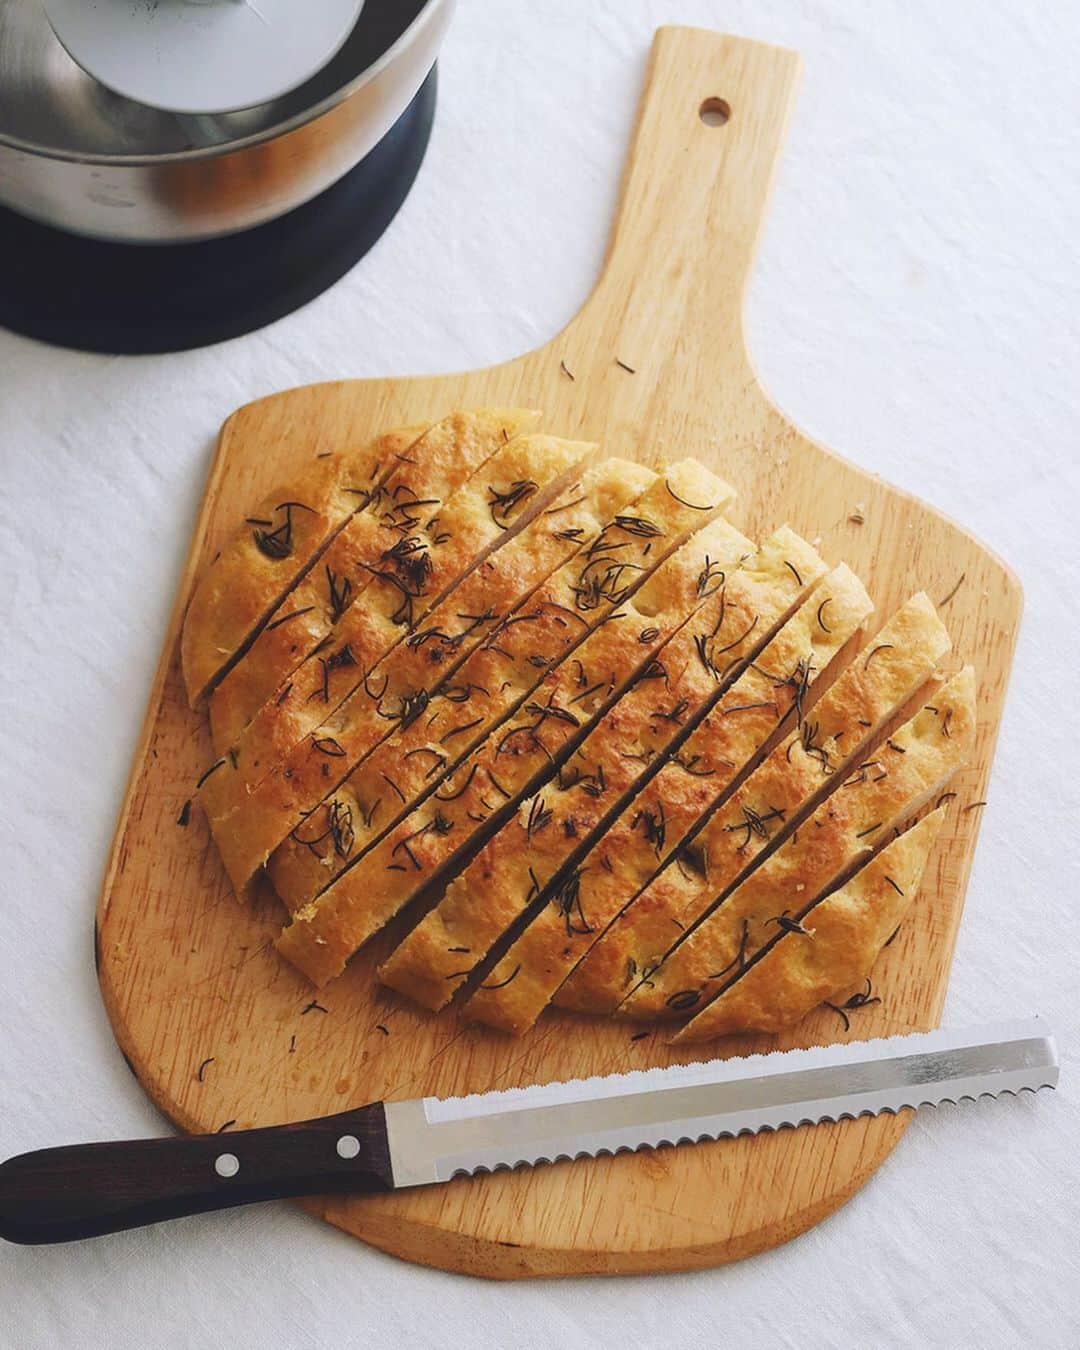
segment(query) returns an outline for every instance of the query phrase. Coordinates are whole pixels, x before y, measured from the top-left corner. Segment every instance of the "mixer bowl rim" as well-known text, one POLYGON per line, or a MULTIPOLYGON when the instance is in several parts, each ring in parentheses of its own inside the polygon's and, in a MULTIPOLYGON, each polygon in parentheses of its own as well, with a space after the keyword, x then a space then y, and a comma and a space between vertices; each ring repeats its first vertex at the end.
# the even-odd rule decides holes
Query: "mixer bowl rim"
POLYGON ((434 21, 438 11, 453 4, 453 0, 423 0, 423 7, 401 35, 374 61, 347 83, 308 109, 258 132, 211 146, 195 147, 185 150, 146 154, 97 154, 67 151, 54 147, 41 145, 0 131, 0 148, 9 148, 38 158, 83 165, 157 167, 173 163, 188 163, 217 158, 281 138, 317 120, 345 102, 366 85, 377 78, 417 36, 419 31, 434 21))

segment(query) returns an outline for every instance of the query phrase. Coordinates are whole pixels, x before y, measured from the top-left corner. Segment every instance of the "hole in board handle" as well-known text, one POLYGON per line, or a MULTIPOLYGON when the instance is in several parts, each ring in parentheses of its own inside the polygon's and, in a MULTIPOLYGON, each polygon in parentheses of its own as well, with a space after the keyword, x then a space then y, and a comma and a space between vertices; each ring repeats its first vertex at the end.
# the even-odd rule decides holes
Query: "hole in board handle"
POLYGON ((713 96, 703 101, 699 109, 699 117, 704 124, 711 127, 716 127, 724 125, 731 119, 731 109, 726 100, 713 96))

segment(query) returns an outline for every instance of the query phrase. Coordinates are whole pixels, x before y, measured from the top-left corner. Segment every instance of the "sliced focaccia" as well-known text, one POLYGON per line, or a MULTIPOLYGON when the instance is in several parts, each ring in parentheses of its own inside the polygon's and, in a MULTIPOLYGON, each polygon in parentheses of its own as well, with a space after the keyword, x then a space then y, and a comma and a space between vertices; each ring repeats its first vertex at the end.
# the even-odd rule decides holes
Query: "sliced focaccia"
MULTIPOLYGON (((638 796, 589 851, 555 885, 532 922, 506 952, 469 1001, 469 1014, 486 1023, 518 1035, 533 1024, 598 931, 606 926, 637 887, 654 859, 657 823, 650 829, 642 829, 638 796), (573 910, 567 905, 567 891, 576 897, 573 910)), ((865 620, 872 608, 863 586, 846 567, 826 579, 802 609, 795 629, 817 628, 816 611, 827 600, 832 621, 830 634, 822 632, 803 669, 808 673, 814 659, 826 665, 865 620)), ((776 655, 765 648, 744 678, 748 687, 739 690, 742 679, 717 704, 718 711, 738 723, 749 703, 773 701, 773 728, 798 696, 782 679, 793 667, 769 665, 776 655)), ((743 749, 751 753, 761 734, 746 729, 743 749)))
MULTIPOLYGON (((598 539, 544 585, 537 614, 509 616, 460 670, 465 673, 487 653, 497 655, 509 645, 498 640, 509 626, 527 626, 530 644, 544 630, 556 630, 560 642, 577 640, 610 613, 613 606, 678 543, 714 515, 731 496, 730 488, 691 460, 669 469, 668 480, 658 480, 640 498, 652 505, 648 515, 617 514, 598 539), (684 482, 695 495, 692 508, 672 494, 667 484, 684 482)), ((378 690, 364 685, 269 774, 227 820, 216 836, 223 862, 237 892, 243 890, 277 845, 350 773, 386 720, 411 725, 425 710, 415 703, 396 708, 382 708, 378 690)), ((464 690, 457 701, 461 712, 476 705, 469 702, 475 682, 482 697, 498 699, 505 683, 512 699, 523 671, 532 675, 521 695, 522 699, 540 678, 549 659, 537 651, 538 664, 511 654, 506 672, 485 667, 486 683, 462 672, 453 677, 454 688, 464 690)), ((436 744, 422 772, 432 788, 438 781, 448 750, 436 744)), ((403 807, 409 806, 408 793, 394 789, 406 765, 395 761, 390 771, 380 770, 403 807)), ((456 756, 466 752, 468 744, 451 747, 456 756)))
POLYGON ((351 549, 363 538, 368 553, 351 569, 364 603, 353 605, 347 574, 334 571, 327 561, 354 523, 341 532, 315 570, 289 597, 288 609, 300 617, 272 621, 246 656, 210 698, 212 727, 216 708, 229 706, 228 726, 236 726, 254 690, 267 693, 267 702, 233 741, 215 745, 229 767, 207 779, 198 799, 212 826, 226 818, 308 730, 313 730, 362 680, 369 679, 387 652, 412 633, 444 592, 459 597, 461 577, 493 547, 509 539, 520 518, 526 521, 546 505, 564 476, 596 447, 532 434, 509 439, 424 526, 417 527, 416 492, 426 493, 423 513, 434 509, 434 488, 412 483, 393 508, 373 508, 353 521, 368 524, 348 541, 351 549), (299 623, 304 638, 324 635, 307 663, 289 670, 287 683, 267 689, 262 677, 274 666, 274 646, 260 653, 262 643, 284 642, 299 623), (354 607, 340 612, 335 598, 344 595, 354 607))
MULTIPOLYGON (((683 739, 732 680, 739 669, 821 576, 824 565, 813 549, 784 526, 737 569, 714 567, 715 576, 701 588, 714 590, 689 623, 679 630, 623 698, 607 713, 542 792, 527 801, 448 887, 443 899, 405 939, 379 971, 383 981, 434 1010, 446 1004, 469 972, 522 913, 541 901, 548 881, 612 819, 625 797, 672 746, 683 739)), ((560 926, 572 934, 581 921, 565 915, 560 926)))
MULTIPOLYGON (((242 729, 304 659, 331 633, 376 578, 386 583, 388 615, 402 627, 410 627, 468 564, 513 522, 515 511, 528 504, 545 482, 543 457, 551 438, 529 438, 538 462, 534 473, 516 435, 523 425, 535 424, 535 414, 478 411, 456 412, 427 431, 374 490, 367 508, 347 521, 313 567, 280 604, 241 661, 221 681, 209 699, 212 740, 218 756, 235 749, 242 729), (467 483, 480 504, 463 518, 452 519, 450 502, 458 502, 467 483)), ((569 467, 560 455, 553 466, 555 474, 569 467)))
MULTIPOLYGON (((930 600, 921 592, 903 605, 868 646, 873 655, 857 657, 800 721, 795 730, 725 799, 723 793, 696 820, 679 807, 684 798, 699 807, 693 788, 712 779, 678 782, 675 768, 661 772, 641 797, 641 827, 659 833, 658 822, 664 823, 664 837, 654 864, 627 881, 627 902, 607 930, 598 932, 592 946, 554 997, 557 1005, 583 1012, 612 1013, 634 986, 641 973, 657 965, 678 934, 689 928, 711 900, 734 884, 818 792, 860 759, 888 720, 927 679, 951 644, 930 600)), ((814 618, 814 631, 837 626, 833 606, 823 597, 814 618)), ((684 752, 708 730, 708 720, 688 743, 684 752)), ((698 753, 708 755, 709 746, 703 742, 698 753)))
POLYGON ((976 730, 975 680, 969 666, 934 694, 934 701, 892 735, 873 764, 864 764, 833 792, 791 836, 740 883, 650 970, 617 1011, 620 1015, 635 1018, 679 1017, 701 1005, 780 928, 788 932, 800 914, 832 880, 850 871, 893 831, 941 791, 951 776, 970 757, 976 730))
MULTIPOLYGON (((368 701, 366 722, 359 711, 353 720, 358 730, 350 740, 357 756, 363 754, 362 732, 371 734, 370 747, 402 730, 400 712, 434 702, 433 711, 409 734, 419 734, 442 705, 448 715, 485 696, 474 678, 462 683, 454 678, 461 664, 516 611, 532 613, 545 597, 536 593, 549 578, 596 541, 605 525, 661 479, 654 472, 626 460, 610 459, 589 470, 504 547, 484 560, 415 630, 368 673, 355 702, 368 701)), ((298 909, 323 889, 400 803, 400 794, 362 761, 348 778, 303 819, 271 855, 267 871, 273 886, 290 911, 298 909)), ((319 693, 293 680, 293 688, 280 698, 299 729, 277 753, 283 754, 323 720, 312 710, 319 693)), ((461 741, 484 722, 478 707, 475 715, 446 723, 438 738, 443 751, 465 751, 461 741)), ((394 754, 395 767, 424 756, 410 753, 399 737, 394 754)), ((560 650, 571 634, 556 624, 560 650)), ((515 637, 518 626, 512 623, 502 636, 515 637)), ((269 719, 265 734, 271 736, 278 722, 269 719)), ((355 643, 354 649, 367 650, 371 644, 355 643)), ((577 573, 569 569, 565 574, 572 583, 577 573)), ((497 695, 506 694, 500 677, 497 695)), ((547 596, 555 604, 556 591, 547 596)))
POLYGON ((774 1032, 798 1022, 820 1003, 842 1001, 845 995, 862 990, 881 951, 907 913, 920 886, 925 867, 944 818, 944 808, 938 808, 887 845, 854 876, 800 916, 797 928, 779 934, 739 973, 730 979, 715 998, 674 1036, 674 1043, 697 1042, 740 1032, 774 1032))
POLYGON ((713 521, 667 559, 555 668, 548 673, 518 713, 496 728, 477 752, 441 783, 431 800, 412 813, 340 876, 328 890, 298 913, 278 941, 278 949, 318 984, 339 975, 350 955, 419 892, 452 869, 468 846, 478 846, 507 818, 522 797, 548 779, 666 641, 704 601, 697 588, 704 569, 719 556, 730 565, 746 541, 722 521, 713 521))
POLYGON ((356 511, 365 508, 375 487, 426 429, 420 426, 391 431, 355 454, 320 456, 292 481, 269 494, 252 511, 205 570, 188 605, 181 638, 181 665, 190 705, 197 708, 332 537, 356 511))

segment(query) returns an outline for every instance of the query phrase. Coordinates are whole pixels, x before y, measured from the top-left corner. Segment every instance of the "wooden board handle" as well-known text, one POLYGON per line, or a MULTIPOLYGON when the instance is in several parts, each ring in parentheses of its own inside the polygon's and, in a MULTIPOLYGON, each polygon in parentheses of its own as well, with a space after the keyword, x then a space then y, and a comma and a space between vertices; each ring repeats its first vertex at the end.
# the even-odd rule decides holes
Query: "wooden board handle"
POLYGON ((741 320, 742 302, 799 73, 800 57, 787 49, 704 30, 667 26, 656 33, 620 204, 602 276, 591 299, 566 332, 571 341, 577 329, 593 338, 599 314, 619 327, 604 334, 604 355, 614 353, 632 363, 666 342, 668 352, 689 342, 709 342, 718 377, 739 378, 746 363, 741 320))
POLYGON ((272 1199, 336 1192, 370 1192, 390 1190, 393 1184, 382 1104, 376 1103, 359 1109, 295 1124, 221 1134, 78 1145, 36 1151, 14 1157, 0 1165, 0 1237, 15 1243, 46 1244, 90 1237, 165 1220, 272 1199))

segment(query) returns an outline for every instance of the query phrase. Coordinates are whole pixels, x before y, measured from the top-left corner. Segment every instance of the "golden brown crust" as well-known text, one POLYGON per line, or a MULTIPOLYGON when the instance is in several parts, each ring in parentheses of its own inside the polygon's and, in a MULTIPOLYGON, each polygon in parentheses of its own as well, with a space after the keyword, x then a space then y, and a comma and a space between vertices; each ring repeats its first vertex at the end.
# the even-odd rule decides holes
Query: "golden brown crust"
POLYGON ((889 844, 847 883, 814 906, 801 923, 806 931, 781 934, 752 964, 672 1038, 675 1043, 699 1042, 739 1032, 776 1032, 799 1021, 820 1003, 841 1001, 849 992, 862 990, 881 951, 912 905, 945 814, 941 807, 889 844))
MULTIPOLYGON (((568 511, 556 504, 542 519, 571 551, 570 557, 515 609, 506 591, 489 590, 476 598, 480 605, 459 609, 463 596, 455 597, 455 613, 483 615, 490 609, 503 617, 478 633, 479 642, 460 665, 455 661, 432 691, 418 692, 393 686, 387 673, 361 684, 335 712, 290 751, 230 818, 222 852, 228 868, 231 849, 241 870, 262 862, 301 821, 333 794, 326 769, 337 772, 341 781, 355 774, 353 789, 361 807, 356 823, 356 852, 396 821, 420 787, 433 787, 439 778, 432 776, 481 741, 491 722, 509 708, 515 692, 512 669, 529 678, 521 693, 540 680, 544 669, 528 660, 538 655, 553 663, 592 621, 598 621, 616 597, 611 596, 579 616, 575 606, 582 579, 601 557, 591 549, 606 528, 597 520, 581 539, 566 522, 589 519, 590 499, 601 502, 651 499, 664 491, 662 480, 649 470, 621 461, 609 461, 582 477, 583 500, 568 511), (323 768, 328 751, 335 762, 323 768)), ((521 560, 509 579, 517 580, 531 562, 521 560)), ((409 649, 401 645, 394 666, 409 649)), ((512 545, 494 556, 503 561, 512 545)), ((415 662, 407 661, 405 671, 416 670, 415 662)))
POLYGON ((859 860, 944 788, 951 775, 970 757, 976 730, 975 680, 969 666, 934 694, 934 701, 892 735, 879 754, 842 783, 784 843, 731 891, 628 997, 617 1012, 631 1018, 677 1017, 701 1005, 731 974, 768 941, 784 916, 797 917, 832 879, 859 860))
MULTIPOLYGON (((319 585, 310 585, 311 595, 292 594, 288 609, 302 611, 294 623, 272 625, 211 698, 211 720, 224 697, 244 716, 229 686, 240 676, 240 697, 246 703, 268 663, 252 668, 252 660, 265 640, 288 642, 296 624, 306 625, 304 633, 326 635, 306 662, 290 670, 287 681, 269 691, 265 703, 237 740, 215 747, 229 758, 229 768, 208 779, 199 801, 210 822, 222 821, 303 736, 320 725, 362 680, 382 682, 382 659, 425 618, 433 602, 447 590, 461 613, 462 577, 488 549, 508 540, 519 518, 527 519, 547 503, 561 478, 596 447, 540 435, 510 439, 485 464, 479 474, 451 497, 442 510, 427 518, 429 526, 400 535, 401 508, 406 500, 399 494, 388 529, 385 511, 373 510, 355 521, 366 525, 364 557, 351 572, 337 573, 336 595, 354 579, 364 600, 334 617, 334 607, 323 605, 319 585), (403 537, 408 547, 401 553, 396 544, 403 537)), ((319 563, 318 582, 326 590, 323 562, 351 527, 351 523, 319 563)), ((424 493, 429 504, 423 510, 434 510, 432 487, 411 487, 424 493)))
POLYGON ((316 460, 290 483, 274 490, 258 503, 204 571, 188 605, 181 640, 181 665, 191 707, 199 706, 222 671, 269 616, 313 560, 328 537, 362 506, 384 468, 387 455, 406 452, 424 431, 424 427, 396 430, 379 438, 355 456, 334 455, 316 460))
POLYGON ((587 447, 522 434, 538 414, 485 408, 383 436, 356 465, 322 457, 294 495, 274 494, 217 557, 192 598, 180 653, 193 704, 210 695, 212 734, 224 766, 199 793, 238 895, 264 865, 294 912, 276 947, 317 985, 336 977, 356 949, 413 900, 450 881, 443 898, 379 969, 380 979, 431 1008, 443 1007, 496 944, 506 949, 470 996, 469 1017, 520 1035, 549 1003, 646 1020, 691 1019, 679 1041, 785 1026, 863 979, 913 898, 942 813, 899 833, 968 756, 975 736, 975 678, 966 668, 887 741, 882 728, 948 649, 948 638, 926 596, 914 596, 817 700, 872 606, 859 580, 843 566, 828 576, 816 551, 784 526, 758 550, 717 516, 733 493, 694 460, 655 475, 639 466, 588 470, 579 499, 559 486, 587 447), (796 730, 759 764, 793 710, 796 730))
MULTIPOLYGON (((395 710, 424 691, 430 693, 446 674, 452 675, 504 618, 520 609, 550 577, 596 535, 603 522, 646 488, 657 476, 625 461, 607 460, 562 493, 545 513, 496 554, 485 561, 435 610, 407 642, 399 644, 380 666, 372 685, 387 708, 395 710)), ((272 884, 291 912, 303 906, 328 884, 358 848, 377 821, 364 824, 376 801, 365 787, 372 777, 361 767, 356 772, 356 787, 347 779, 274 852, 267 865, 272 884), (360 838, 353 831, 353 822, 360 822, 360 838), (334 842, 345 828, 344 842, 334 842)), ((438 734, 457 741, 450 724, 438 734)), ((392 734, 393 724, 388 722, 386 734, 392 734)))
MULTIPOLYGON (((823 782, 861 752, 883 723, 924 682, 949 646, 949 638, 929 601, 920 593, 907 602, 865 648, 882 647, 871 661, 854 660, 813 707, 804 720, 725 801, 723 792, 706 806, 699 783, 671 784, 662 772, 654 783, 658 800, 648 803, 655 814, 663 800, 671 827, 669 849, 692 828, 698 832, 684 858, 668 862, 640 894, 643 877, 628 886, 632 900, 588 952, 556 995, 555 1003, 578 1011, 608 1014, 616 1009, 639 973, 658 964, 671 943, 671 936, 694 921, 706 903, 729 886, 823 782)), ((811 628, 820 635, 821 620, 833 627, 834 610, 829 604, 817 615, 826 595, 822 589, 811 628)))
MULTIPOLYGON (((485 642, 453 678, 455 687, 464 686, 461 711, 467 706, 474 690, 504 713, 518 695, 524 699, 562 649, 604 618, 631 588, 689 533, 702 527, 718 508, 683 505, 682 493, 671 493, 667 480, 656 479, 637 500, 632 512, 616 514, 595 542, 549 580, 530 607, 541 612, 529 618, 527 635, 514 633, 514 643, 503 636, 511 626, 524 627, 523 616, 511 616, 485 642), (537 666, 532 648, 540 623, 561 628, 558 646, 537 666), (515 644, 524 649, 505 658, 499 654, 515 644), (499 668, 500 659, 512 664, 513 671, 499 668)), ((219 848, 233 884, 239 891, 296 824, 350 774, 384 731, 384 723, 397 717, 412 726, 422 710, 418 704, 372 710, 364 686, 288 757, 287 764, 267 775, 220 832, 219 848)), ((695 495, 687 499, 696 503, 727 501, 731 489, 692 461, 668 469, 669 480, 695 495)), ((453 759, 436 743, 421 776, 426 787, 433 788, 453 759)), ((468 733, 472 740, 452 746, 459 758, 487 732, 484 725, 468 733)), ((382 771, 393 791, 404 765, 397 762, 382 771)), ((401 817, 398 811, 380 821, 383 831, 401 817)), ((409 806, 409 792, 400 792, 402 808, 409 806)), ((420 768, 419 755, 409 770, 420 768)), ((364 765, 365 780, 372 765, 364 765)))
MULTIPOLYGON (((367 507, 347 521, 314 566, 281 603, 241 661, 221 681, 210 697, 211 728, 216 754, 239 750, 238 738, 249 721, 290 675, 327 637, 378 576, 385 576, 396 593, 390 613, 399 624, 420 616, 452 579, 512 522, 514 506, 523 506, 542 486, 531 477, 544 471, 545 438, 528 438, 538 462, 530 474, 518 429, 535 421, 536 413, 513 410, 494 416, 488 409, 458 413, 436 425, 418 440, 374 492, 367 507), (524 491, 508 492, 506 516, 496 524, 488 507, 490 485, 509 490, 512 481, 524 491), (467 494, 466 484, 479 499, 479 509, 450 527, 451 504, 467 494), (456 455, 432 453, 446 438, 450 423, 459 432, 456 455), (471 542, 456 526, 481 532, 471 542)), ((567 467, 560 456, 552 467, 553 474, 567 467)))
MULTIPOLYGON (((512 809, 516 800, 551 775, 595 719, 649 661, 661 641, 701 602, 696 590, 704 563, 731 528, 717 519, 656 568, 645 607, 639 607, 638 595, 617 597, 619 606, 590 632, 572 657, 548 673, 520 714, 497 728, 484 746, 437 790, 433 801, 413 812, 294 919, 278 941, 278 949, 318 984, 338 975, 355 949, 395 914, 418 890, 429 885, 466 844, 483 841, 484 825, 512 809), (657 635, 645 643, 640 636, 646 630, 657 635)), ((620 533, 657 542, 656 521, 644 533, 640 515, 620 525, 620 533)), ((667 508, 676 518, 684 508, 667 508)))
MULTIPOLYGON (((531 1026, 577 961, 655 866, 659 833, 666 848, 669 810, 663 795, 653 799, 648 787, 631 801, 575 868, 577 895, 582 922, 569 933, 562 933, 554 907, 544 907, 492 971, 487 984, 469 1003, 470 1015, 518 1035, 531 1026), (498 987, 517 964, 521 973, 511 984, 498 987), (647 802, 656 802, 655 813, 646 818, 647 802)), ((783 678, 803 663, 798 679, 815 658, 827 666, 829 655, 841 648, 871 611, 871 602, 860 582, 845 566, 836 570, 798 610, 717 705, 722 721, 740 727, 725 744, 726 751, 736 742, 747 757, 777 723, 796 696, 783 678), (816 613, 825 599, 830 602, 833 623, 828 634, 817 624, 816 613)), ((676 793, 701 781, 675 770, 674 779, 676 793)), ((785 561, 775 558, 778 600, 784 589, 785 561)), ((672 824, 680 817, 678 801, 669 803, 672 824)), ((762 587, 758 587, 757 612, 764 612, 762 587)), ((738 573, 728 585, 729 593, 739 580, 738 573)), ((683 751, 695 741, 692 735, 683 751)))
MULTIPOLYGON (((738 640, 760 616, 764 628, 789 602, 793 577, 785 568, 769 595, 751 556, 751 580, 740 586, 740 561, 753 553, 753 544, 733 529, 717 541, 715 554, 710 554, 711 575, 697 586, 705 598, 692 620, 670 639, 640 679, 593 729, 554 779, 493 837, 464 872, 451 882, 442 901, 403 941, 379 972, 384 982, 431 1008, 444 1006, 473 967, 638 778, 651 758, 661 753, 719 689, 713 667, 699 656, 697 638, 704 635, 715 648, 733 643, 729 656, 737 656, 738 640)), ((568 913, 564 925, 571 929, 576 921, 568 913)), ((807 585, 814 579, 807 566, 807 585)))
MULTIPOLYGON (((608 519, 658 479, 653 472, 628 461, 609 459, 590 469, 505 546, 479 564, 427 617, 409 639, 394 646, 356 698, 359 703, 371 691, 373 703, 393 712, 453 674, 504 617, 513 612, 590 541, 608 519)), ((295 835, 312 842, 306 846, 291 835, 276 848, 268 864, 272 882, 290 911, 300 908, 337 874, 359 842, 355 837, 347 851, 329 850, 314 840, 331 838, 354 819, 363 827, 365 810, 349 785, 345 784, 316 808, 295 835)), ((275 698, 267 716, 260 712, 257 731, 265 762, 278 763, 324 719, 313 711, 321 688, 321 670, 299 672, 275 698)), ((353 610, 345 639, 365 673, 372 667, 362 654, 381 650, 396 636, 388 619, 372 607, 353 610)), ((364 724, 375 743, 393 731, 393 723, 369 718, 364 724)), ((330 706, 334 706, 348 687, 334 683, 330 706)), ((355 684, 347 672, 333 678, 355 684)))

